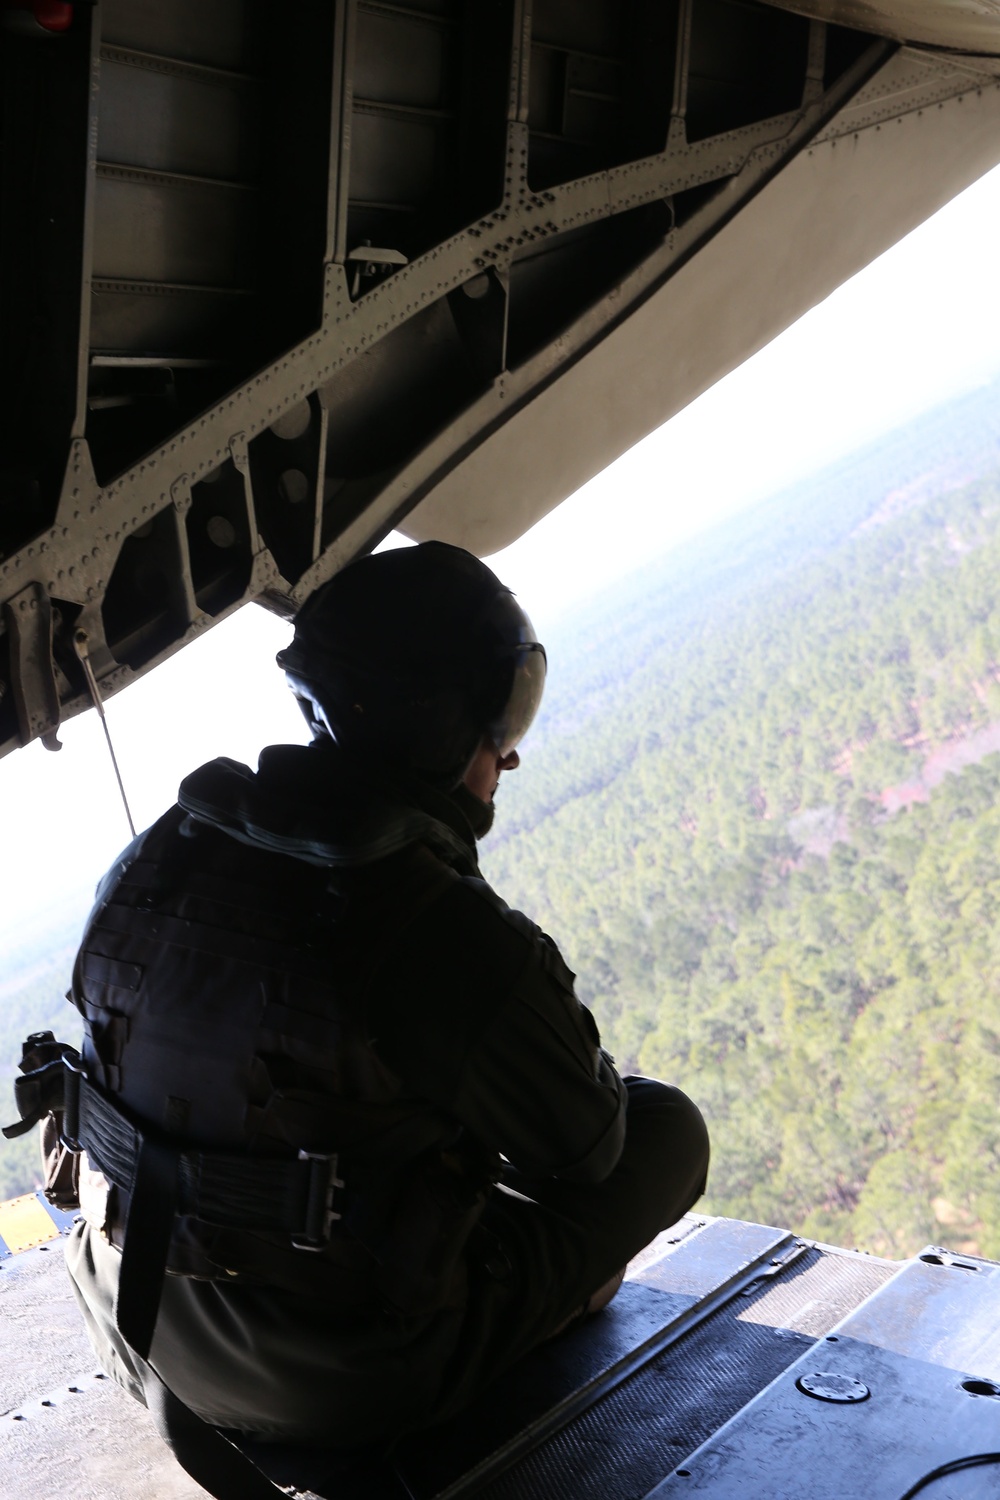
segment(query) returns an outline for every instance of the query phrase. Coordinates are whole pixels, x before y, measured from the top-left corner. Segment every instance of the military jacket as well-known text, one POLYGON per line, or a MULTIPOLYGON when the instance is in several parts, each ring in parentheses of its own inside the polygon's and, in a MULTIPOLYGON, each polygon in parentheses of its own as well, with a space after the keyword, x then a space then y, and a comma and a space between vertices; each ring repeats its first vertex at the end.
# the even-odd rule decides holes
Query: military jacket
MULTIPOLYGON (((175 1394, 220 1424, 301 1436, 306 1389, 316 1392, 316 1359, 349 1373, 355 1393, 373 1379, 384 1403, 400 1349, 429 1342, 439 1363, 467 1292, 465 1269, 480 1212, 503 1156, 527 1175, 598 1182, 613 1168, 624 1138, 624 1091, 555 944, 522 915, 510 911, 479 875, 471 829, 453 799, 425 789, 376 785, 330 745, 265 750, 258 772, 220 760, 186 778, 176 806, 128 849, 103 882, 77 961, 72 995, 86 1022, 87 1071, 136 1116, 184 1145, 269 1155, 283 1151, 337 1152, 344 1188, 328 1243, 312 1254, 281 1238, 188 1219, 176 1225, 154 1353, 175 1394), (184 1349, 195 1340, 201 1372, 192 1385, 184 1349), (246 1373, 248 1343, 257 1375, 246 1373)), ((69 1259, 99 1349, 129 1385, 127 1350, 117 1348, 108 1304, 129 1200, 123 1186, 91 1181, 84 1162, 82 1200, 88 1223, 69 1259)))

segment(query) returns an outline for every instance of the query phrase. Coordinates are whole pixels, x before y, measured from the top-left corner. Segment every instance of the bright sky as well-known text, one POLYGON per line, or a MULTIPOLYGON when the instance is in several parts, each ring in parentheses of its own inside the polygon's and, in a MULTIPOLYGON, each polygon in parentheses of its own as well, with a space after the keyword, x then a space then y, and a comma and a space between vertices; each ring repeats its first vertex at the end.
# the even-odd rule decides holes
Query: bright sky
MULTIPOLYGON (((955 394, 971 389, 1000 371, 1000 284, 991 250, 1000 242, 1000 173, 998 168, 862 272, 766 348, 589 483, 490 564, 520 597, 544 639, 546 628, 587 596, 670 547, 955 394), (612 506, 616 526, 603 525, 612 506)), ((222 753, 253 764, 263 744, 306 737, 305 728, 272 658, 289 636, 289 627, 256 607, 239 612, 109 703, 108 718, 137 827, 144 827, 172 803, 180 776, 203 761, 222 753)), ((85 914, 89 890, 129 837, 97 716, 91 711, 62 728, 63 750, 54 756, 35 743, 0 763, 4 835, 0 898, 0 954, 33 929, 43 932, 61 911, 85 914)))

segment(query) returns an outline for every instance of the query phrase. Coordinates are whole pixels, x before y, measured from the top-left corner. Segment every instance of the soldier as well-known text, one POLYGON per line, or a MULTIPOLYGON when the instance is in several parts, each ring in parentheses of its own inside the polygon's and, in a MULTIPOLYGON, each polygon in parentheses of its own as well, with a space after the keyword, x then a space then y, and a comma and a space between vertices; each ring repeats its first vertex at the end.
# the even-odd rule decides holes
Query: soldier
POLYGON ((356 561, 315 593, 298 614, 293 644, 277 658, 313 730, 312 744, 265 749, 257 771, 220 759, 185 778, 175 807, 132 844, 104 879, 75 966, 72 998, 86 1021, 82 1061, 35 1048, 28 1076, 62 1070, 65 1140, 77 1149, 83 1221, 68 1244, 68 1267, 102 1365, 153 1412, 181 1460, 212 1493, 251 1495, 253 1486, 229 1473, 215 1427, 295 1442, 346 1445, 391 1438, 450 1416, 499 1371, 615 1293, 628 1259, 690 1207, 704 1189, 709 1143, 700 1112, 680 1091, 649 1079, 620 1079, 555 944, 523 915, 510 911, 479 875, 475 845, 493 823, 493 795, 541 701, 547 659, 524 612, 487 567, 462 549, 433 542, 356 561))

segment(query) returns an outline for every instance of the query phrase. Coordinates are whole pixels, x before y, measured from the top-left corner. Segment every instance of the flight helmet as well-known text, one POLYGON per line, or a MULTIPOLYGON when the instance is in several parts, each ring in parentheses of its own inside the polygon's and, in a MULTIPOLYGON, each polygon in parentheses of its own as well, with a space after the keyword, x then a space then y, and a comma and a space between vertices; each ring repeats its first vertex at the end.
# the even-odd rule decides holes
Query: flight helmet
POLYGON ((541 700, 546 667, 545 653, 528 618, 511 593, 479 559, 463 549, 434 541, 367 556, 346 566, 307 600, 296 617, 293 643, 276 658, 316 735, 327 735, 366 763, 412 774, 446 789, 459 783, 485 733, 503 756, 510 752, 528 729, 541 700))

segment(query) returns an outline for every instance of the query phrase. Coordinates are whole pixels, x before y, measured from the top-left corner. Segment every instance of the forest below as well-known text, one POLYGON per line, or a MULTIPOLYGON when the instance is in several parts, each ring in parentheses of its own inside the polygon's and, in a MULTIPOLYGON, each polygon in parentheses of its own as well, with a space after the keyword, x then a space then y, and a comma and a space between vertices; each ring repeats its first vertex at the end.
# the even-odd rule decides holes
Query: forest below
POLYGON ((932 1240, 999 1257, 1000 1071, 1000 753, 1000 683, 1000 393, 995 387, 958 402, 632 579, 551 643, 551 692, 516 777, 507 778, 483 870, 509 902, 526 910, 559 942, 622 1070, 640 1070, 678 1082, 704 1109, 714 1141, 706 1211, 790 1226, 811 1237, 901 1256, 932 1240))
MULTIPOLYGON (((539 722, 522 748, 522 770, 503 780, 495 829, 483 847, 483 872, 510 903, 525 910, 558 941, 622 1071, 641 1070, 678 1082, 704 1109, 714 1142, 706 1210, 788 1226, 814 1238, 905 1256, 929 1241, 1000 1257, 1000 1126, 996 1105, 1000 1080, 1000 457, 1000 385, 958 400, 648 566, 568 619, 547 643, 551 678, 539 722)), ((63 1003, 74 934, 62 931, 18 958, 19 980, 0 991, 1 1107, 10 1115, 10 1081, 21 1035, 48 1024, 67 1034, 74 1014, 63 1003)), ((34 1183, 32 1141, 0 1149, 0 1199, 34 1183)))

